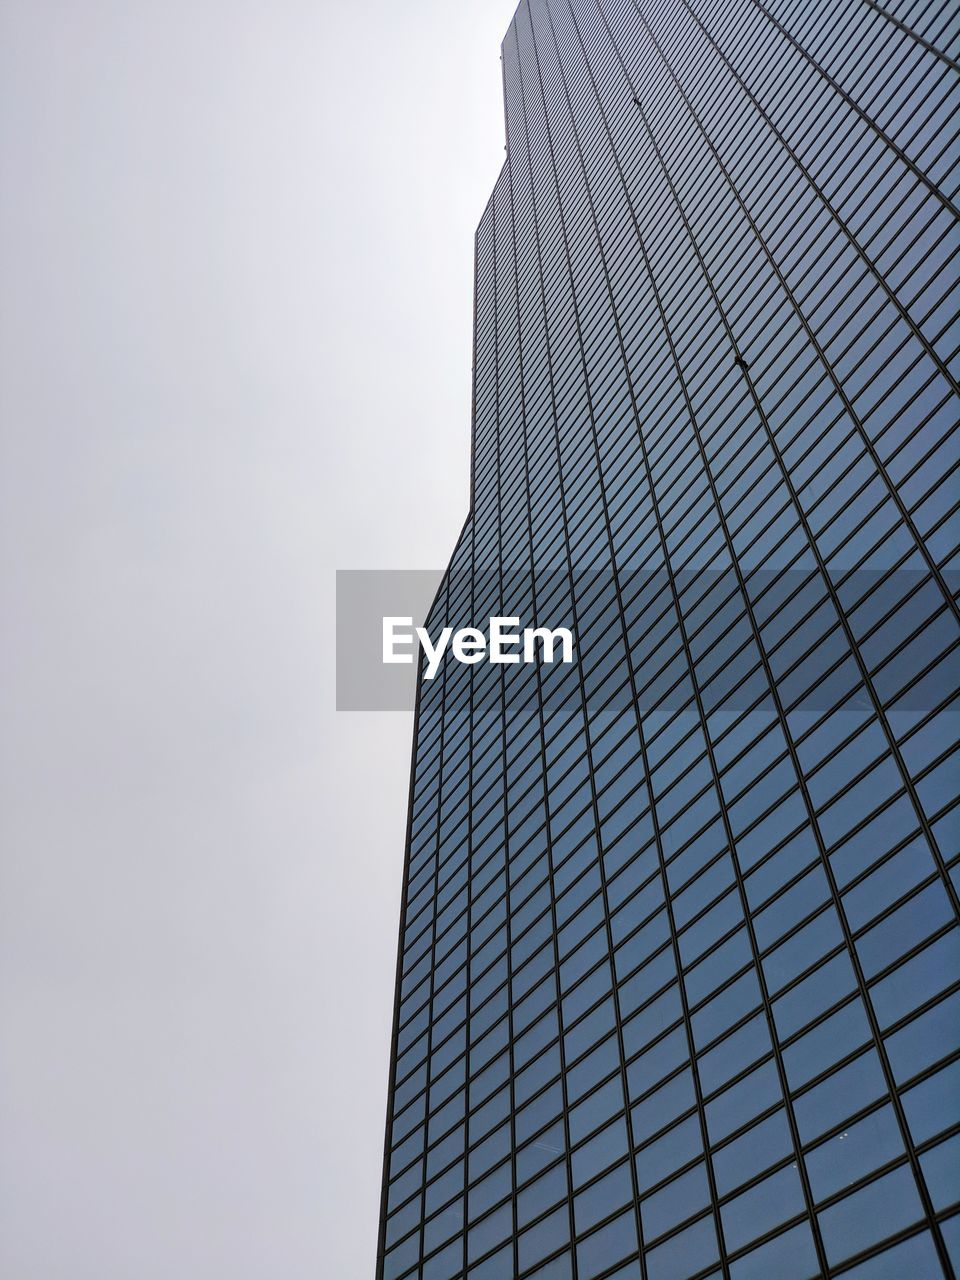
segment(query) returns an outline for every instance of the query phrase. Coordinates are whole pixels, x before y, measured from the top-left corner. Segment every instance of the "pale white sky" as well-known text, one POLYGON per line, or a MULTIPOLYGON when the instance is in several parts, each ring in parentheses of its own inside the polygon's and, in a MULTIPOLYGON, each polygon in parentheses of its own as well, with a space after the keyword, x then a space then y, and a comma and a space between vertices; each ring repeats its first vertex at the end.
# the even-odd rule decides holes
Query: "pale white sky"
POLYGON ((499 47, 514 1, 374 0, 0 0, 0 701, 0 1274, 14 1280, 367 1280, 373 1270, 411 726, 409 716, 333 713, 333 577, 336 567, 431 568, 445 563, 468 507, 472 235, 503 158, 499 47))

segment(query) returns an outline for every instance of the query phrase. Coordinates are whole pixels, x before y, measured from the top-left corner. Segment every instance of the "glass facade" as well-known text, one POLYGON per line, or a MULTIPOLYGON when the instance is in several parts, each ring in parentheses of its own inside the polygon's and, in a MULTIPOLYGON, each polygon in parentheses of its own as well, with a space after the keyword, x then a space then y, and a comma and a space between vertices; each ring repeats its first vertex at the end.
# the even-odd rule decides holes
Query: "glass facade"
POLYGON ((960 928, 958 527, 957 22, 952 3, 918 0, 524 0, 502 45, 507 155, 476 236, 472 506, 429 620, 430 632, 504 613, 575 631, 575 664, 465 666, 450 659, 418 691, 378 1267, 381 1280, 638 1280, 952 1277, 960 1267, 960 928))

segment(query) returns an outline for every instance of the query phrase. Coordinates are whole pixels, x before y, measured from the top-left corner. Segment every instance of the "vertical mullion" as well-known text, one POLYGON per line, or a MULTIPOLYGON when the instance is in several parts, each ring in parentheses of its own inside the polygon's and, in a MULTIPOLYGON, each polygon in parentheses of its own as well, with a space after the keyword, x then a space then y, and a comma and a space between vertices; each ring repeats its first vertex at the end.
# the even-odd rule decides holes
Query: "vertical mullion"
MULTIPOLYGON (((546 733, 541 671, 537 664, 536 673, 540 754, 546 827, 546 852, 549 877, 549 903, 553 952, 554 998, 556 1002, 561 1090, 562 1120, 564 1131, 564 1162, 567 1185, 567 1215, 572 1278, 578 1280, 575 1222, 573 1208, 573 1180, 566 1056, 562 1020, 562 995, 560 978, 559 934, 554 877, 555 870, 550 837, 551 815, 546 752, 546 733)), ((520 325, 519 293, 516 246, 514 245, 515 282, 517 290, 517 310, 524 462, 527 500, 527 523, 530 551, 530 566, 535 618, 539 618, 536 600, 536 576, 530 498, 529 461, 526 430, 527 423, 522 336, 520 325)), ((524 149, 530 178, 534 221, 534 243, 539 271, 540 293, 550 385, 553 386, 553 365, 542 276, 539 235, 536 229, 535 193, 529 146, 529 133, 522 79, 519 67, 519 44, 515 20, 511 29, 518 48, 518 89, 526 145, 524 149)), ((511 210, 515 208, 512 157, 508 152, 507 168, 510 186, 511 210)), ((515 1274, 520 1275, 519 1258, 515 1252, 515 1274)), ((508 94, 504 83, 504 108, 508 110, 508 94)))

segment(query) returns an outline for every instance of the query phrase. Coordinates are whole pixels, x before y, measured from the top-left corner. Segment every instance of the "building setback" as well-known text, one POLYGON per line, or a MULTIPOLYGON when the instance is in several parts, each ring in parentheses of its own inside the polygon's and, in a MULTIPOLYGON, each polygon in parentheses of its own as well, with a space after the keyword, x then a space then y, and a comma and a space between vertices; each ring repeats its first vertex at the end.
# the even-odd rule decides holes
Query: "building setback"
POLYGON ((627 1280, 951 1277, 960 1264, 960 939, 958 927, 958 541, 957 28, 949 3, 895 0, 523 0, 502 46, 507 155, 476 235, 472 506, 429 619, 430 633, 508 614, 576 635, 574 663, 467 666, 448 657, 418 691, 378 1265, 381 1280, 627 1280))

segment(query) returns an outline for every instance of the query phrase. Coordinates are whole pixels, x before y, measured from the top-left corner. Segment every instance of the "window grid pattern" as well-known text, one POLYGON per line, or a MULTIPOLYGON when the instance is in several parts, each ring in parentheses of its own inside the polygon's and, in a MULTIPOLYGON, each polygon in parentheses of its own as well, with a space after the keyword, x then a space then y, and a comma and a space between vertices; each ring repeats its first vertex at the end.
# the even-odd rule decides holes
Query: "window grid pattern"
POLYGON ((443 666, 418 686, 378 1270, 383 1280, 559 1280, 954 1276, 960 1265, 960 846, 957 799, 960 680, 958 437, 957 29, 949 5, 908 0, 529 0, 520 6, 502 47, 508 154, 476 234, 472 506, 429 620, 431 631, 505 613, 576 632, 574 666, 443 666))

